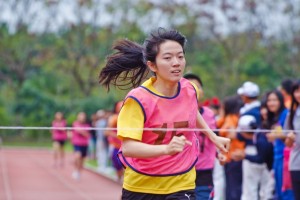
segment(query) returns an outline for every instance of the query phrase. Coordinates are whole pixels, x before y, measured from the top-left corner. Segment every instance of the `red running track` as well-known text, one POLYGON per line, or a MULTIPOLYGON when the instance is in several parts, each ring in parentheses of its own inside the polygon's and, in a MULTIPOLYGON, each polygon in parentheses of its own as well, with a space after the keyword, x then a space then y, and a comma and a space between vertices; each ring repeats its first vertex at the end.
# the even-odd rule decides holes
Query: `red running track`
POLYGON ((52 167, 52 154, 50 151, 42 150, 14 149, 0 149, 0 200, 118 200, 121 196, 121 185, 92 172, 85 170, 82 173, 81 179, 79 181, 71 178, 72 169, 71 160, 71 155, 66 156, 66 165, 62 168, 56 168, 52 167))

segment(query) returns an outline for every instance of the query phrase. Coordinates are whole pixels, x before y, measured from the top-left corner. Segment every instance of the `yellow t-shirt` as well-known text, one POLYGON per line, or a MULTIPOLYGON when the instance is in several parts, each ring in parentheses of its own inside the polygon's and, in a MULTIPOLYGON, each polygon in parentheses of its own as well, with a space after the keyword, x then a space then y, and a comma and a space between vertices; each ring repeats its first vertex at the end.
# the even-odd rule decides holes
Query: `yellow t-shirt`
MULTIPOLYGON (((124 177, 123 188, 130 191, 143 193, 162 194, 168 194, 183 190, 189 190, 195 188, 195 183, 196 173, 195 168, 184 174, 180 175, 172 176, 158 177, 143 175, 134 171, 128 166, 125 171, 124 177)), ((143 129, 144 125, 144 115, 141 107, 134 99, 128 98, 125 102, 121 111, 118 118, 118 134, 119 138, 129 138, 140 141, 142 140, 143 129), (135 129, 140 127, 140 130, 134 130, 128 131, 125 129, 122 130, 122 127, 126 128, 130 127, 135 129)), ((150 78, 142 85, 154 93, 163 96, 153 86, 154 81, 155 83, 155 78, 150 78)), ((198 96, 198 91, 194 84, 193 84, 196 90, 198 96)))

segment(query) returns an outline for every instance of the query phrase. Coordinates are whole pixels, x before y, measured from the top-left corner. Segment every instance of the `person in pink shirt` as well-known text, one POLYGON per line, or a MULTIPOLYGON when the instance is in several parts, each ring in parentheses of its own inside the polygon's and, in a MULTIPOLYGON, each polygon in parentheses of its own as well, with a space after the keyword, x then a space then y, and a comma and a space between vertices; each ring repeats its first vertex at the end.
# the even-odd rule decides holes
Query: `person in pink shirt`
MULTIPOLYGON (((196 196, 196 200, 209 199, 211 193, 213 189, 213 171, 214 165, 216 158, 216 148, 214 144, 205 134, 201 132, 196 133, 199 143, 200 150, 198 156, 198 160, 195 166, 196 168, 196 187, 195 192, 196 196)), ((209 107, 205 106, 199 106, 199 110, 204 120, 211 129, 216 129, 216 124, 215 115, 213 111, 209 107)), ((199 76, 190 73, 183 76, 190 81, 198 87, 199 92, 198 103, 204 94, 203 89, 203 85, 202 81, 199 76)))
POLYGON ((72 177, 77 180, 80 179, 80 175, 83 167, 83 163, 87 153, 88 146, 90 134, 90 130, 87 130, 91 127, 90 125, 87 121, 87 117, 85 113, 81 112, 77 114, 77 119, 74 123, 73 121, 72 141, 72 143, 74 147, 74 172, 72 173, 72 177))
POLYGON ((64 129, 66 126, 66 122, 64 118, 63 113, 59 112, 56 112, 52 124, 52 131, 51 129, 53 143, 54 157, 54 162, 53 167, 60 166, 62 167, 64 164, 64 146, 65 142, 67 139, 67 133, 65 129, 64 129))

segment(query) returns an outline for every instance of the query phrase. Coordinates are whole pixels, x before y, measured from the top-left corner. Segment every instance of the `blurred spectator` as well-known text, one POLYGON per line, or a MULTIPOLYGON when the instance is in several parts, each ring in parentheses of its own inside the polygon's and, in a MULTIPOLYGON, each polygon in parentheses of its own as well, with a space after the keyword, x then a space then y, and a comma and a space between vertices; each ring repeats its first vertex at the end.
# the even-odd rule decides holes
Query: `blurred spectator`
POLYGON ((291 96, 293 81, 292 79, 284 79, 281 83, 280 87, 279 85, 279 90, 282 94, 284 99, 284 103, 285 107, 289 109, 291 105, 292 100, 291 96))
POLYGON ((268 114, 267 101, 267 97, 266 95, 268 94, 266 94, 262 97, 260 110, 261 120, 261 129, 268 129, 268 114))
MULTIPOLYGON (((109 143, 112 148, 111 157, 112 163, 114 168, 115 168, 118 178, 118 179, 120 182, 122 181, 123 173, 124 172, 123 167, 119 159, 118 158, 118 153, 121 146, 121 141, 117 136, 117 130, 107 130, 106 129, 105 134, 108 138, 109 143)), ((118 116, 123 104, 123 101, 120 101, 116 103, 114 107, 114 114, 110 116, 108 120, 108 124, 107 128, 117 128, 117 122, 118 116)))
POLYGON ((268 141, 273 142, 274 148, 274 165, 273 163, 275 182, 275 190, 277 199, 293 199, 293 195, 291 190, 287 190, 283 191, 282 189, 283 181, 283 170, 284 150, 285 146, 284 143, 285 135, 282 131, 284 124, 288 111, 285 107, 283 95, 277 90, 272 91, 267 93, 267 99, 266 103, 268 112, 267 113, 268 118, 267 119, 267 124, 266 128, 271 130, 271 132, 267 134, 268 141))
MULTIPOLYGON (((282 187, 282 191, 287 191, 292 189, 291 180, 288 163, 290 155, 291 150, 290 147, 285 146, 283 152, 283 168, 282 187)), ((279 87, 279 90, 283 96, 284 100, 284 104, 287 109, 290 109, 292 101, 291 93, 292 93, 293 80, 291 79, 284 79, 279 87)))
POLYGON ((95 127, 99 129, 96 130, 97 136, 97 156, 98 166, 100 171, 104 171, 107 169, 108 165, 108 149, 107 138, 104 133, 105 132, 104 129, 105 128, 107 127, 108 114, 109 113, 103 110, 99 110, 96 114, 97 116, 97 120, 95 124, 95 127))
POLYGON ((220 136, 227 137, 231 139, 231 143, 230 148, 228 153, 225 157, 223 161, 225 163, 224 167, 225 171, 226 189, 226 199, 239 200, 241 196, 242 184, 242 161, 235 161, 231 159, 231 154, 236 151, 240 151, 244 149, 245 144, 237 139, 236 138, 236 129, 238 124, 239 114, 240 108, 242 107, 243 103, 239 96, 231 96, 225 98, 221 107, 221 116, 217 124, 218 128, 222 130, 219 131, 220 136))
POLYGON ((72 143, 74 147, 74 172, 73 170, 72 176, 74 179, 79 180, 80 179, 81 173, 83 166, 84 160, 87 155, 87 152, 90 135, 90 131, 88 130, 90 127, 89 123, 87 123, 87 117, 85 113, 84 112, 80 112, 79 114, 78 112, 77 118, 75 122, 73 122, 72 141, 72 143))
POLYGON ((272 199, 272 193, 273 189, 271 180, 272 176, 269 170, 270 170, 272 166, 267 166, 267 160, 273 156, 273 149, 272 144, 268 142, 266 137, 264 133, 260 133, 258 129, 258 125, 254 116, 250 115, 244 115, 240 117, 238 124, 238 130, 242 137, 248 140, 251 140, 253 145, 247 145, 244 151, 236 151, 231 154, 232 159, 237 161, 243 159, 243 174, 242 195, 241 200, 267 200, 272 199))
MULTIPOLYGON (((94 129, 90 130, 90 138, 88 147, 89 157, 90 159, 95 160, 96 158, 96 152, 97 136, 96 131, 97 130, 94 129)), ((95 128, 96 126, 97 116, 96 114, 92 114, 91 118, 91 122, 90 123, 91 127, 95 128)))
POLYGON ((216 97, 212 97, 210 100, 210 106, 209 106, 212 110, 214 113, 216 119, 218 119, 220 114, 220 100, 216 97))
POLYGON ((256 123, 257 123, 259 127, 261 122, 260 109, 260 105, 261 105, 258 99, 258 98, 260 91, 260 90, 257 84, 253 83, 254 82, 246 81, 237 91, 238 95, 240 95, 243 101, 244 105, 240 110, 240 115, 251 115, 255 117, 256 119, 256 123))
POLYGON ((214 113, 216 119, 217 121, 220 114, 220 101, 217 97, 213 97, 209 99, 205 99, 207 100, 203 101, 202 106, 205 106, 210 108, 214 113))
POLYGON ((291 175, 293 192, 294 192, 294 196, 296 200, 300 200, 300 130, 300 79, 293 84, 291 95, 292 93, 292 102, 289 116, 285 124, 285 129, 288 130, 294 130, 287 134, 286 144, 290 147, 292 147, 291 152, 289 163, 289 167, 291 175))
POLYGON ((53 167, 60 166, 62 167, 64 164, 64 145, 67 139, 67 131, 63 128, 66 128, 67 125, 62 112, 56 112, 52 124, 52 138, 53 142, 54 158, 54 162, 53 167))

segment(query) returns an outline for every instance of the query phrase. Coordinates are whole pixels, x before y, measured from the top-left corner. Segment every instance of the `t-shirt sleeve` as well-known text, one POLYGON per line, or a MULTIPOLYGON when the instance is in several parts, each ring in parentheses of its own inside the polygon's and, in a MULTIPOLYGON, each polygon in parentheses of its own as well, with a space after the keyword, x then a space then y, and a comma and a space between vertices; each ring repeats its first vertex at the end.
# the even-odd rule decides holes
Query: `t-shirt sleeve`
POLYGON ((120 139, 128 138, 136 140, 141 141, 142 139, 144 124, 144 115, 143 111, 141 107, 137 101, 131 98, 127 98, 119 114, 117 126, 118 126, 118 132, 117 134, 120 139))
POLYGON ((196 92, 197 99, 199 100, 200 98, 200 93, 199 89, 194 83, 190 81, 190 82, 194 88, 196 92))

